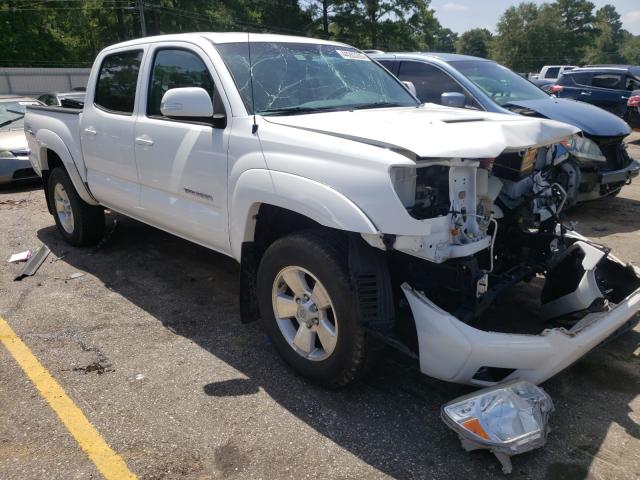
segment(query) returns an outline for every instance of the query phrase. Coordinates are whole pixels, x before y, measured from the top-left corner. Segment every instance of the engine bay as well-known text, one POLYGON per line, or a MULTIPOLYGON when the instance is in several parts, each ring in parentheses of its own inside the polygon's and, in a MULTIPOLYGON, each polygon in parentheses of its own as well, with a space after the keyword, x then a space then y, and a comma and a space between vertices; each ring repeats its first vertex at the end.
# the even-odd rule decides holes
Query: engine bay
POLYGON ((576 191, 577 169, 561 144, 548 147, 505 153, 493 159, 461 160, 445 165, 426 162, 410 174, 396 175, 394 181, 400 198, 412 218, 445 227, 432 229, 420 246, 408 247, 402 238, 397 238, 390 264, 392 283, 397 287, 404 281, 436 305, 465 323, 483 330, 537 334, 551 326, 572 327, 588 313, 607 311, 640 286, 640 281, 633 268, 611 257, 607 248, 587 240, 563 222, 563 211, 576 191))

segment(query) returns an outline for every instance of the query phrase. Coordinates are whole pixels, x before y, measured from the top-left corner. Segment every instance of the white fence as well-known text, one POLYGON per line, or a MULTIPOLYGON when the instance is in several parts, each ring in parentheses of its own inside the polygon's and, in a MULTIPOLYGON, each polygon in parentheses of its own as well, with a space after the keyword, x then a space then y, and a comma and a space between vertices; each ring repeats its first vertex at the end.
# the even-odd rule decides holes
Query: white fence
POLYGON ((90 70, 90 68, 30 68, 0 67, 0 95, 15 94, 32 96, 36 96, 44 93, 59 92, 67 92, 79 87, 86 87, 90 70))

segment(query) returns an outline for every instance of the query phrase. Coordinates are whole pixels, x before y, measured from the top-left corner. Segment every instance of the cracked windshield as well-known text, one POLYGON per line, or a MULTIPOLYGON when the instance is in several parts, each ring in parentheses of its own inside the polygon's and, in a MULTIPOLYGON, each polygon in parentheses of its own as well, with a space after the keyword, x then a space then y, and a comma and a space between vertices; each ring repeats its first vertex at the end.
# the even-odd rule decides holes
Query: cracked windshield
POLYGON ((223 43, 216 46, 232 75, 249 113, 254 113, 251 105, 255 105, 255 113, 265 115, 308 113, 319 111, 398 106, 417 106, 417 102, 398 81, 364 54, 352 48, 332 45, 265 42, 252 42, 250 55, 253 66, 253 90, 255 97, 252 103, 252 92, 248 43, 223 43))

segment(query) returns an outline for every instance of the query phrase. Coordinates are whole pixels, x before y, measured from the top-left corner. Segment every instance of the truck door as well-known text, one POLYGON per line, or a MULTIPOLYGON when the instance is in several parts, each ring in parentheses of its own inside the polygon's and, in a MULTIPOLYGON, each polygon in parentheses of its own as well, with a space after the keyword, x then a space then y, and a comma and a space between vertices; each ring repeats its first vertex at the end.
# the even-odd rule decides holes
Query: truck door
POLYGON ((80 132, 82 149, 87 172, 87 179, 92 193, 103 205, 132 214, 138 203, 139 191, 138 176, 133 143, 135 120, 133 115, 139 74, 143 53, 143 48, 118 51, 107 55, 103 58, 96 76, 89 84, 85 105, 81 119, 80 132))
POLYGON ((165 92, 171 88, 190 87, 203 87, 211 96, 216 114, 231 111, 223 103, 214 69, 207 55, 198 48, 190 44, 183 45, 173 42, 169 45, 157 44, 149 54, 145 69, 149 74, 145 75, 144 96, 138 106, 139 111, 135 128, 135 154, 140 176, 140 215, 142 219, 183 237, 221 251, 229 252, 227 201, 227 153, 230 126, 223 128, 214 128, 208 119, 187 119, 169 118, 162 115, 160 108, 161 100, 165 92))

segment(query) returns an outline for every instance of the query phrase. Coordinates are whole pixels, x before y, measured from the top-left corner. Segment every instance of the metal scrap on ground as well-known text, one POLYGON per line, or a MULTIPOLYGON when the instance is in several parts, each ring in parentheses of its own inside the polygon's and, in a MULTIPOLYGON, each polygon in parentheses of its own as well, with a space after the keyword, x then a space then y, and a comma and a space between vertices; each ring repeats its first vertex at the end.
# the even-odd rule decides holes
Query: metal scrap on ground
POLYGON ((49 254, 51 250, 44 244, 38 251, 35 255, 32 255, 19 273, 14 279, 14 281, 18 281, 27 276, 32 276, 38 269, 42 264, 49 254))

